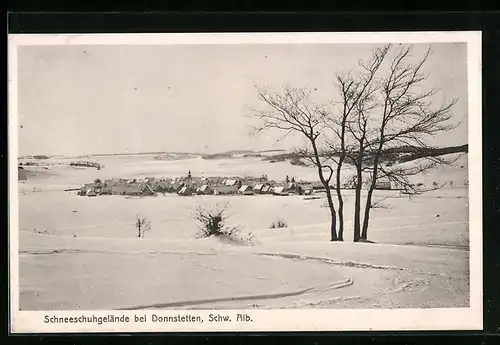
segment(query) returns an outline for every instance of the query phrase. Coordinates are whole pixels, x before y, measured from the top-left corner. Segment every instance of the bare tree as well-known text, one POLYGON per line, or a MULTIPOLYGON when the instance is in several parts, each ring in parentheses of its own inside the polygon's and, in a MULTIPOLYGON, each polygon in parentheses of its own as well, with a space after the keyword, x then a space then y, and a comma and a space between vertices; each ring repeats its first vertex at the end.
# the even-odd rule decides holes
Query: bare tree
POLYGON ((351 73, 344 75, 337 75, 337 84, 339 88, 341 99, 340 103, 342 108, 339 118, 333 117, 330 122, 330 127, 337 135, 338 142, 330 143, 330 152, 338 156, 336 176, 336 189, 339 206, 340 232, 343 232, 343 203, 341 180, 341 170, 346 159, 353 163, 356 169, 356 174, 354 179, 355 193, 354 226, 354 241, 358 240, 360 236, 360 210, 363 167, 365 152, 372 144, 368 139, 370 133, 369 118, 367 114, 377 108, 376 94, 379 88, 376 77, 389 50, 389 45, 375 50, 369 60, 357 62, 362 72, 355 76, 351 73), (339 153, 335 152, 335 147, 340 147, 339 153))
POLYGON ((274 93, 262 88, 257 88, 259 98, 267 106, 266 110, 253 110, 252 114, 262 121, 256 131, 275 129, 285 132, 285 137, 292 133, 298 133, 307 139, 308 146, 295 151, 299 158, 306 159, 317 168, 320 181, 326 190, 327 202, 331 215, 331 241, 343 240, 344 224, 344 199, 342 194, 341 175, 343 165, 347 162, 354 165, 356 173, 353 179, 355 190, 354 227, 354 241, 367 240, 370 215, 370 210, 379 206, 372 202, 373 193, 382 178, 389 181, 410 196, 441 187, 436 185, 429 189, 410 183, 410 177, 427 171, 439 165, 451 162, 432 154, 434 148, 428 143, 427 139, 438 134, 453 129, 456 125, 451 124, 451 110, 456 101, 444 102, 439 106, 434 106, 436 88, 425 91, 425 81, 429 78, 421 71, 430 54, 430 48, 417 63, 411 61, 412 46, 394 46, 390 44, 375 50, 367 61, 358 61, 359 71, 355 74, 337 75, 336 82, 340 91, 340 100, 335 103, 341 107, 338 111, 332 111, 324 105, 310 105, 311 91, 285 86, 280 92, 274 93), (385 160, 396 152, 402 152, 406 147, 419 151, 420 164, 406 166, 385 160), (361 199, 363 176, 369 175, 366 202, 362 222, 361 215, 361 199), (335 188, 339 205, 337 213, 330 189, 330 182, 336 172, 335 188), (339 233, 336 228, 337 214, 339 219, 339 233))
MULTIPOLYGON (((368 114, 376 130, 375 136, 366 141, 370 148, 371 179, 368 190, 361 236, 363 240, 367 240, 373 193, 377 186, 377 182, 382 178, 388 179, 409 194, 420 194, 423 190, 410 183, 409 177, 418 174, 424 173, 438 165, 451 163, 442 158, 428 155, 418 166, 402 166, 390 167, 384 166, 383 159, 389 151, 405 147, 415 148, 422 152, 430 152, 433 148, 428 142, 428 138, 455 128, 457 124, 450 123, 452 114, 451 110, 457 99, 448 102, 443 101, 441 105, 434 106, 437 90, 433 88, 425 91, 425 82, 428 78, 422 70, 431 53, 430 47, 422 58, 415 63, 410 62, 414 46, 400 46, 394 49, 389 44, 388 49, 395 51, 390 62, 387 76, 380 81, 379 97, 380 107, 371 110, 368 114)), ((433 190, 440 187, 434 185, 433 190)))
POLYGON ((137 236, 140 238, 144 238, 145 233, 151 230, 151 222, 146 218, 141 217, 137 216, 136 218, 136 222, 137 236))
POLYGON ((312 164, 317 168, 319 179, 325 190, 331 218, 331 225, 330 229, 331 237, 331 241, 338 241, 339 237, 336 229, 337 215, 331 192, 330 183, 333 177, 335 170, 321 154, 321 142, 326 139, 325 128, 326 118, 328 115, 327 106, 323 105, 312 104, 311 99, 311 91, 301 88, 294 88, 289 86, 285 86, 278 92, 272 92, 265 88, 257 86, 256 88, 259 99, 264 105, 264 109, 251 108, 251 115, 259 120, 259 125, 253 129, 255 134, 267 130, 278 130, 284 132, 284 137, 296 132, 307 140, 309 146, 297 152, 300 157, 309 159, 312 164))

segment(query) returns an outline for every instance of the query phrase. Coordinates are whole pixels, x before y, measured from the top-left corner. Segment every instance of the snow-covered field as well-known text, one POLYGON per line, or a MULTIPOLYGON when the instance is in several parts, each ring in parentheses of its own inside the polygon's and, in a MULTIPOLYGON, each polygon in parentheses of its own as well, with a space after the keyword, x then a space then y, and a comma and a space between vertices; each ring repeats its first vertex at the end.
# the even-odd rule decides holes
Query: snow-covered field
POLYGON ((102 170, 52 166, 47 169, 35 168, 26 181, 19 183, 20 310, 164 308, 350 308, 462 307, 469 306, 469 263, 468 190, 464 187, 467 180, 467 156, 460 157, 454 166, 419 177, 416 181, 429 185, 453 181, 453 188, 445 188, 410 199, 394 191, 377 191, 375 195, 385 207, 373 209, 369 237, 374 243, 352 243, 353 191, 347 191, 345 243, 329 243, 329 217, 324 198, 310 199, 300 196, 204 196, 182 197, 172 195, 138 198, 118 196, 81 197, 63 190, 94 180, 114 177, 179 176, 190 170, 193 175, 267 175, 272 179, 283 179, 286 174, 300 180, 316 180, 315 170, 284 162, 268 163, 257 158, 156 160, 151 156, 114 156, 93 159, 106 166, 102 170), (239 226, 243 235, 253 234, 252 245, 221 238, 196 239, 197 225, 193 217, 198 205, 213 206, 228 201, 230 206, 228 213, 231 225, 239 226), (151 220, 152 229, 141 239, 136 237, 135 220, 137 215, 151 220), (287 223, 287 228, 273 229, 268 228, 279 217, 287 223))

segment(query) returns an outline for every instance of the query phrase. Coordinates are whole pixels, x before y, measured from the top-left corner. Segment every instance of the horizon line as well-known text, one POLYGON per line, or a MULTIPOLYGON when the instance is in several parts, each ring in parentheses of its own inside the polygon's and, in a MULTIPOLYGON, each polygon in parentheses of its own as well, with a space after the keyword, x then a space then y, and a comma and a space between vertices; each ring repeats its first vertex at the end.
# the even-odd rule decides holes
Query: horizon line
MULTIPOLYGON (((41 154, 43 153, 31 154, 19 155, 18 159, 29 157, 39 156, 56 157, 58 156, 70 158, 76 157, 95 156, 120 156, 133 155, 172 154, 176 154, 205 155, 213 155, 235 153, 254 153, 277 152, 287 152, 290 150, 284 149, 263 149, 259 150, 251 149, 236 149, 232 150, 224 151, 201 153, 203 152, 192 152, 170 151, 156 151, 134 152, 103 153, 98 153, 76 154, 72 155, 56 154, 41 154)), ((468 145, 470 144, 468 142, 463 144, 438 147, 434 147, 434 149, 457 147, 468 145)))

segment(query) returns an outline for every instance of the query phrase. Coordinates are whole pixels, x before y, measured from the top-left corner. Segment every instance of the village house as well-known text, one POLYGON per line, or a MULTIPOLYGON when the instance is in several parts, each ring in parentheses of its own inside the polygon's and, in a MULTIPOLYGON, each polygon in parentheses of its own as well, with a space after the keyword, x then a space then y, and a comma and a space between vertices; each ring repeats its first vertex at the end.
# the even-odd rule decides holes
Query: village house
POLYGON ((174 182, 172 186, 173 186, 173 190, 177 193, 179 193, 180 190, 186 186, 186 183, 185 182, 181 182, 177 181, 178 182, 174 182))
POLYGON ((273 188, 273 194, 276 195, 287 195, 297 193, 296 183, 292 183, 288 182, 290 183, 283 183, 278 185, 273 188))
POLYGON ((241 194, 246 195, 253 195, 254 193, 251 187, 252 186, 247 185, 243 185, 239 190, 238 192, 241 194))
POLYGON ((104 186, 100 181, 100 180, 93 181, 95 182, 85 184, 82 186, 78 194, 80 195, 87 196, 94 196, 100 194, 101 194, 103 186, 104 186))
POLYGON ((184 196, 188 196, 192 195, 192 189, 190 187, 186 186, 183 187, 179 190, 178 195, 184 196))
POLYGON ((284 196, 289 194, 286 190, 285 186, 278 186, 273 188, 273 194, 276 195, 280 196, 284 196))
POLYGON ((125 195, 134 196, 151 196, 156 195, 156 194, 149 185, 135 181, 135 182, 130 183, 126 184, 125 195))
POLYGON ((273 188, 270 183, 262 183, 262 182, 254 185, 253 190, 255 194, 265 194, 270 193, 270 189, 272 189, 273 188))
POLYGON ((214 191, 209 185, 205 184, 206 185, 203 185, 196 190, 197 194, 202 195, 210 195, 214 193, 214 191))
POLYGON ((270 185, 266 184, 262 187, 260 195, 261 194, 273 194, 273 187, 270 185))
POLYGON ((214 194, 217 195, 227 195, 236 194, 238 191, 238 189, 236 185, 231 186, 223 185, 222 186, 218 186, 214 187, 214 194))
POLYGON ((234 179, 228 179, 223 182, 223 184, 226 186, 236 186, 238 185, 238 181, 234 179))
POLYGON ((256 194, 262 194, 262 190, 264 186, 264 184, 256 184, 253 188, 253 192, 256 194))
POLYGON ((285 185, 285 191, 289 193, 296 193, 297 191, 297 186, 295 182, 290 182, 286 184, 285 185))
POLYGON ((313 194, 314 190, 313 191, 313 186, 310 184, 301 184, 303 185, 299 185, 300 189, 299 194, 308 195, 309 195, 313 194))
POLYGON ((84 196, 96 196, 97 194, 95 190, 95 186, 94 186, 90 184, 86 184, 88 185, 84 185, 80 190, 78 194, 84 196))

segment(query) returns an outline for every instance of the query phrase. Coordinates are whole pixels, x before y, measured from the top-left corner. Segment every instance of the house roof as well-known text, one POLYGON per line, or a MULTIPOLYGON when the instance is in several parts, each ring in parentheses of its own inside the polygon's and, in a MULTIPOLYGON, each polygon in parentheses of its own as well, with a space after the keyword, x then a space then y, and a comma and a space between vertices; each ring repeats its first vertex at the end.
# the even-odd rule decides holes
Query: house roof
POLYGON ((286 187, 281 186, 280 187, 276 187, 272 190, 276 193, 283 193, 285 188, 286 187))
POLYGON ((265 186, 262 184, 256 184, 254 187, 254 189, 260 190, 265 186))
POLYGON ((236 185, 237 181, 233 179, 229 179, 225 180, 225 181, 224 185, 228 186, 232 186, 236 185))
POLYGON ((208 188, 209 190, 209 186, 208 185, 204 185, 200 187, 199 190, 199 191, 203 191, 202 192, 207 190, 208 188))

